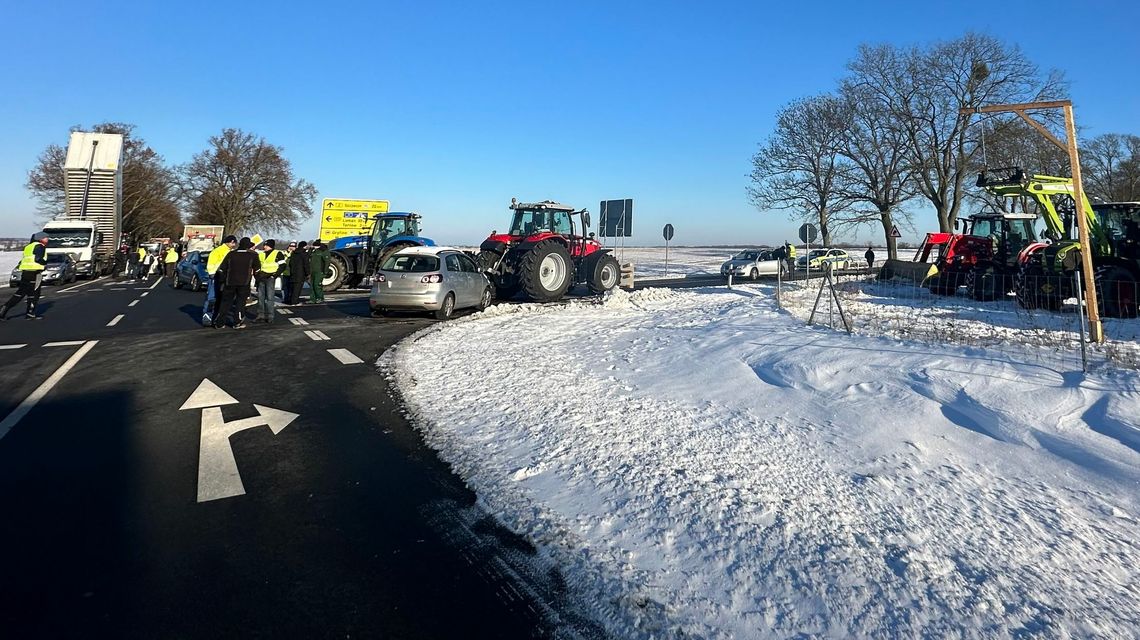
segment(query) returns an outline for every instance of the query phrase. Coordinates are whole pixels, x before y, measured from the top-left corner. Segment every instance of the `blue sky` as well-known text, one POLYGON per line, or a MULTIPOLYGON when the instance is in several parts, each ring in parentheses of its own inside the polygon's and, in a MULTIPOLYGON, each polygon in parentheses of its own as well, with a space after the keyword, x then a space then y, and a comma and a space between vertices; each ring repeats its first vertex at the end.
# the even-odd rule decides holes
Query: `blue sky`
MULTIPOLYGON (((472 244, 507 222, 509 199, 553 199, 596 211, 602 199, 633 197, 636 212, 634 244, 660 244, 663 223, 675 224, 677 244, 757 244, 792 239, 796 225, 782 212, 760 213, 745 196, 750 155, 771 129, 777 108, 795 98, 831 90, 860 42, 919 43, 955 37, 973 28, 1019 43, 1035 63, 1064 70, 1072 83, 1078 121, 1089 136, 1110 131, 1140 133, 1140 86, 1127 75, 1140 54, 1136 32, 1140 11, 1130 2, 1069 3, 1042 1, 1017 8, 1000 4, 885 2, 720 2, 686 3, 566 2, 435 3, 422 1, 348 3, 160 2, 28 2, 9 5, 0 24, 0 120, 7 124, 0 160, 0 236, 32 233, 34 206, 23 186, 27 171, 47 143, 65 144, 69 125, 126 121, 170 162, 184 163, 224 127, 241 127, 283 147, 298 173, 315 184, 323 197, 390 199, 393 210, 417 210, 425 216, 425 234, 450 244, 472 244), (1033 20, 1072 14, 1066 24, 1033 20)), ((316 236, 317 213, 298 236, 316 236)), ((930 214, 919 213, 919 229, 934 227, 930 214)))

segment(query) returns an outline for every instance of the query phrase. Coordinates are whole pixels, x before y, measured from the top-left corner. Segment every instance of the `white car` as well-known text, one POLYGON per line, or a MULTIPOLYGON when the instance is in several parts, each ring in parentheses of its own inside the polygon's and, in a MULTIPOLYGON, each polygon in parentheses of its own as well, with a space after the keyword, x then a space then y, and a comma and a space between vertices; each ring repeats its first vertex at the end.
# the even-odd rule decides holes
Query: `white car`
POLYGON ((369 301, 372 312, 382 315, 394 310, 434 312, 436 319, 447 320, 456 309, 473 307, 481 311, 491 304, 493 293, 492 284, 470 256, 455 248, 428 246, 416 246, 403 249, 386 258, 375 276, 369 301))
POLYGON ((812 249, 808 255, 798 257, 795 262, 795 266, 797 270, 804 270, 808 269, 809 265, 811 270, 820 270, 826 265, 830 265, 831 268, 836 271, 848 269, 851 265, 851 259, 848 253, 841 249, 820 248, 822 249, 812 249))
POLYGON ((754 280, 765 275, 777 275, 783 267, 783 263, 776 258, 772 250, 762 249, 753 249, 751 250, 743 250, 722 264, 720 272, 722 276, 727 277, 731 274, 735 278, 749 278, 754 280))

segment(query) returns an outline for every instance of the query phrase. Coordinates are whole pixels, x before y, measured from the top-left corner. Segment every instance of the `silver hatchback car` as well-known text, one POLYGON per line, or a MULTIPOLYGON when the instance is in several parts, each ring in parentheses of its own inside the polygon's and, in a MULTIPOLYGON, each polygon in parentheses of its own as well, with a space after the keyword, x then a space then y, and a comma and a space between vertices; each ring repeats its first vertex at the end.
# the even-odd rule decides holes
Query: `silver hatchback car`
POLYGON ((465 253, 453 248, 417 246, 403 249, 388 257, 381 266, 375 277, 369 301, 372 312, 382 314, 392 310, 415 311, 432 311, 437 319, 447 320, 455 310, 472 307, 481 310, 490 305, 493 293, 492 285, 485 274, 479 270, 474 260, 465 253))

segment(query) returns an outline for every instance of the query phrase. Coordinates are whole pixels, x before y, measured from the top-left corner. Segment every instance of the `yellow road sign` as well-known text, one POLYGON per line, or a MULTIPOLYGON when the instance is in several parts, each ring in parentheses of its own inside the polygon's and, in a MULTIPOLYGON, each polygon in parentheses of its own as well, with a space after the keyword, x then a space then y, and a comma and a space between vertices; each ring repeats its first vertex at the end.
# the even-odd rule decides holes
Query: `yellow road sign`
POLYGON ((332 198, 323 200, 322 206, 320 228, 320 238, 322 242, 327 242, 339 237, 366 234, 371 225, 370 217, 382 213, 387 213, 389 209, 389 202, 385 200, 353 200, 332 198))

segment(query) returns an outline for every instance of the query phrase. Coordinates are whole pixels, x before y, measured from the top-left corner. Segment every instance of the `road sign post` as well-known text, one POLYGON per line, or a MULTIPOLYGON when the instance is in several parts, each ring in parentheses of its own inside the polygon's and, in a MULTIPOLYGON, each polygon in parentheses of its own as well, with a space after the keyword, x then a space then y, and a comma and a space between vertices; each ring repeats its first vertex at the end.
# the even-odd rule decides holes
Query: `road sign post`
POLYGON ((814 224, 809 223, 805 223, 800 226, 798 231, 801 241, 805 242, 805 261, 806 267, 805 278, 810 281, 810 266, 811 262, 810 255, 810 245, 818 236, 818 231, 814 224))
POLYGON ((674 235, 674 228, 672 224, 666 224, 663 229, 663 235, 665 242, 665 275, 668 276, 669 252, 669 243, 674 235))

